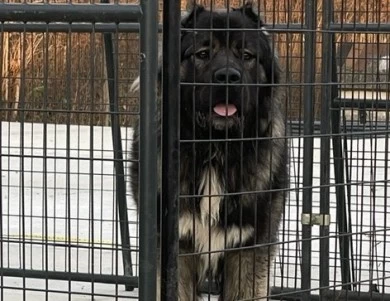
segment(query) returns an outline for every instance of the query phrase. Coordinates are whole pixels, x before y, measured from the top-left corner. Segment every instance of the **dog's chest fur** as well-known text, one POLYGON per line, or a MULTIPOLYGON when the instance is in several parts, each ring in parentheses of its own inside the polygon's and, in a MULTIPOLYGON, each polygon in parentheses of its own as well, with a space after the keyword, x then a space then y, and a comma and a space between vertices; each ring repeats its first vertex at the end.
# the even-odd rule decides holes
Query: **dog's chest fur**
MULTIPOLYGON (((197 202, 196 206, 198 210, 196 213, 182 208, 179 221, 179 233, 180 239, 191 241, 192 251, 201 253, 198 268, 198 274, 200 278, 204 277, 209 269, 213 275, 217 274, 219 260, 223 257, 223 250, 229 248, 245 243, 250 238, 254 236, 254 228, 250 225, 241 226, 233 225, 224 225, 224 218, 221 214, 221 208, 226 200, 227 187, 224 178, 219 171, 223 169, 224 162, 222 153, 214 153, 209 160, 203 164, 199 164, 194 168, 198 169, 196 173, 200 177, 193 182, 196 183, 196 191, 200 198, 192 199, 192 202, 197 202)), ((182 193, 187 194, 188 190, 187 183, 182 183, 182 193)), ((186 178, 184 174, 182 179, 186 178)))

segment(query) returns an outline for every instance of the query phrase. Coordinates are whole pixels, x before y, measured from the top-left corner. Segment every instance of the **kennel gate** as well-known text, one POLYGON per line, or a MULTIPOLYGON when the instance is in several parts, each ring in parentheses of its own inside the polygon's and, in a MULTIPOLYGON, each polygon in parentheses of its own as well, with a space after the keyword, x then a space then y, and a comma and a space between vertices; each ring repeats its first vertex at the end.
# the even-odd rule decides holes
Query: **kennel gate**
MULTIPOLYGON (((303 99, 303 122, 297 125, 292 121, 290 125, 292 131, 291 136, 297 135, 303 138, 303 155, 302 210, 300 221, 302 225, 301 250, 301 288, 295 288, 272 286, 270 293, 271 299, 295 300, 389 300, 390 296, 386 284, 386 258, 383 259, 383 276, 366 280, 357 279, 356 274, 358 269, 354 264, 353 235, 351 216, 351 187, 353 183, 348 155, 355 150, 348 143, 346 137, 365 136, 384 137, 386 145, 383 156, 388 159, 389 119, 389 89, 385 92, 387 99, 372 99, 349 97, 342 93, 342 87, 346 85, 341 81, 342 68, 353 43, 336 42, 336 36, 351 33, 389 33, 390 23, 381 21, 367 23, 345 23, 341 20, 335 21, 335 1, 304 1, 304 24, 272 24, 267 27, 273 33, 300 33, 304 36, 303 99), (371 126, 367 126, 365 118, 360 116, 361 125, 357 125, 352 121, 350 125, 346 126, 345 110, 357 108, 363 117, 367 110, 382 110, 386 116, 384 122, 374 121, 371 126), (331 237, 338 241, 339 258, 334 259, 340 262, 332 270, 340 269, 340 284, 331 285, 330 246, 331 237), (314 240, 319 240, 319 284, 317 288, 312 287, 312 245, 314 240), (313 185, 314 138, 318 138, 320 142, 319 151, 320 155, 319 180, 317 184, 313 185), (314 111, 315 87, 317 83, 320 87, 320 122, 315 121, 314 111), (320 39, 321 64, 320 83, 316 79, 316 52, 320 39), (335 212, 331 215, 330 198, 332 186, 335 191, 336 207, 335 212), (313 206, 313 189, 319 189, 319 206, 316 210, 313 206), (361 282, 368 282, 369 291, 360 291, 356 286, 361 282), (336 234, 331 235, 330 224, 335 220, 337 229, 336 234), (313 227, 319 227, 319 236, 312 236, 313 227), (322 27, 318 28, 319 18, 322 18, 322 27), (322 9, 318 15, 318 4, 322 4, 322 9), (331 180, 331 168, 334 175, 333 184, 331 180)), ((171 116, 169 129, 165 132, 166 138, 172 140, 171 150, 179 140, 177 126, 171 116)), ((166 210, 170 226, 169 230, 174 231, 177 226, 177 212, 175 207, 177 203, 173 202, 166 210), (176 218, 175 226, 171 225, 176 218)), ((177 169, 177 154, 165 152, 164 160, 172 162, 172 166, 177 169)), ((163 239, 167 246, 177 246, 177 237, 172 234, 163 239), (169 242, 170 237, 173 241, 169 242)), ((170 187, 171 197, 165 196, 171 201, 179 196, 174 187, 170 187)), ((387 163, 385 163, 384 194, 386 200, 387 182, 387 163)), ((204 287, 204 292, 211 292, 218 289, 207 283, 204 287)), ((176 281, 173 277, 164 281, 173 280, 168 286, 175 289, 176 281)), ((170 252, 172 265, 175 266, 175 256, 170 252)), ((179 176, 171 171, 169 179, 179 176)), ((171 58, 168 53, 164 53, 168 63, 171 58)), ((163 187, 167 187, 173 183, 163 182, 163 187)), ((385 225, 382 232, 389 230, 385 225)), ((169 296, 175 296, 174 289, 169 296)), ((345 8, 342 3, 341 15, 345 8)), ((177 86, 177 80, 171 84, 177 86)), ((351 11, 359 11, 356 7, 351 11)), ((388 76, 384 83, 389 81, 388 76)), ((164 86, 167 92, 169 87, 164 86)), ((388 213, 385 207, 384 214, 388 213)), ((167 300, 176 300, 172 297, 167 300)), ((367 185, 372 185, 369 180, 367 185)), ((174 103, 170 103, 171 109, 174 103)), ((366 182, 362 179, 362 185, 366 182)))
MULTIPOLYGON (((99 3, 89 4, 74 4, 70 3, 62 4, 0 3, 0 21, 1 35, 8 32, 31 33, 92 33, 103 33, 105 58, 108 87, 109 110, 113 148, 114 152, 113 157, 115 173, 115 196, 118 214, 117 220, 120 226, 121 245, 117 248, 122 251, 123 276, 115 274, 94 273, 92 267, 92 273, 71 272, 69 263, 69 271, 63 271, 49 270, 47 265, 46 270, 26 269, 24 263, 21 268, 10 268, 1 264, 0 273, 3 285, 3 277, 23 277, 23 289, 26 285, 25 278, 46 279, 46 284, 49 279, 95 283, 123 284, 128 292, 138 286, 140 299, 149 300, 155 293, 154 286, 150 286, 155 270, 155 265, 150 264, 150 257, 156 257, 154 243, 155 230, 153 226, 155 218, 148 207, 145 215, 145 208, 141 208, 141 236, 139 264, 140 270, 138 277, 133 276, 130 241, 128 212, 125 180, 124 163, 119 117, 117 63, 116 57, 118 53, 117 45, 113 41, 113 34, 124 32, 140 32, 140 42, 141 97, 144 104, 140 111, 143 135, 150 139, 141 139, 141 148, 147 153, 155 153, 156 146, 153 137, 155 133, 154 117, 156 93, 157 55, 157 38, 158 28, 157 17, 158 7, 156 1, 143 1, 139 5, 129 4, 110 3, 106 0, 99 3)), ((156 175, 155 164, 156 157, 151 156, 141 162, 142 174, 156 175)), ((156 199, 153 187, 152 176, 147 176, 150 186, 139 193, 146 199, 156 199)), ((68 239, 64 239, 70 250, 72 245, 70 231, 68 239)), ((1 299, 6 300, 2 284, 1 299)), ((66 153, 68 167, 69 168, 70 153, 66 153)), ((7 242, 2 235, 2 254, 3 259, 3 244, 7 242)), ((2 43, 0 52, 4 55, 5 47, 2 43)), ((22 261, 26 260, 24 248, 22 261)), ((20 120, 23 129, 23 113, 20 120)), ((46 287, 46 299, 50 290, 46 287)), ((67 184, 71 180, 68 173, 67 184)), ((71 151, 67 144, 67 152, 71 151)), ((47 236, 45 244, 49 244, 47 236)), ((27 296, 23 292, 23 300, 27 296)), ((45 124, 45 138, 47 129, 45 124)))
MULTIPOLYGON (((340 91, 343 84, 340 78, 341 69, 347 59, 343 52, 352 44, 346 45, 336 41, 336 35, 360 32, 389 33, 390 24, 385 22, 349 23, 334 21, 335 17, 334 1, 304 1, 305 22, 301 25, 295 24, 275 24, 268 26, 273 33, 302 33, 304 37, 304 83, 303 94, 304 120, 296 130, 292 121, 292 136, 303 129, 303 148, 302 213, 300 221, 302 225, 301 284, 300 288, 279 287, 275 286, 270 289, 271 299, 332 300, 389 300, 390 296, 386 290, 386 276, 369 279, 369 288, 367 292, 356 290, 356 285, 361 281, 354 274, 357 270, 353 262, 352 222, 350 217, 352 176, 349 169, 347 136, 362 135, 376 136, 382 134, 387 144, 389 131, 389 102, 385 100, 370 101, 345 97, 340 91), (345 116, 341 114, 349 108, 369 109, 374 110, 381 109, 385 112, 387 122, 377 122, 370 128, 363 126, 353 130, 354 124, 347 128, 345 124, 345 116), (332 286, 330 280, 330 224, 332 219, 336 220, 337 230, 336 239, 339 245, 339 254, 340 284, 332 286), (321 102, 320 123, 315 122, 314 107, 316 76, 316 52, 318 38, 322 39, 321 50, 320 98, 321 102), (311 287, 312 273, 312 260, 313 226, 319 226, 319 288, 311 287), (314 141, 315 136, 320 139, 320 172, 319 185, 313 185, 314 141), (335 190, 336 208, 334 216, 331 216, 330 200, 330 189, 333 186, 335 190), (319 208, 313 209, 313 188, 319 189, 319 208), (322 4, 321 15, 317 14, 318 4, 322 4), (318 18, 322 18, 322 25, 319 30, 318 26, 318 18), (331 180, 331 167, 334 174, 333 185, 331 180)), ((178 162, 177 153, 168 150, 176 149, 179 142, 177 114, 178 108, 174 102, 170 102, 169 109, 162 113, 164 118, 163 131, 168 146, 163 150, 163 161, 166 165, 164 174, 169 174, 162 183, 162 188, 166 187, 166 193, 163 198, 170 201, 163 204, 165 215, 163 221, 163 242, 162 270, 166 272, 163 281, 166 285, 167 300, 175 300, 177 280, 167 275, 175 275, 177 253, 177 181, 171 179, 177 179, 178 162)), ((172 71, 179 70, 179 63, 176 55, 171 47, 178 44, 172 27, 171 35, 164 33, 173 40, 166 39, 163 52, 165 57, 163 73, 167 79, 163 84, 163 99, 172 101, 172 95, 179 95, 178 88, 180 83, 178 78, 172 78, 172 71)), ((218 289, 209 283, 205 283, 204 292, 214 292, 218 289)), ((167 5, 174 18, 178 16, 178 8, 167 5)), ((385 191, 388 180, 385 175, 384 183, 385 191)), ((383 157, 388 158, 386 150, 383 157)), ((387 270, 384 263, 383 271, 387 270)), ((387 232, 386 226, 382 231, 387 232)))
MULTIPOLYGON (((123 254, 124 276, 16 269, 1 266, 0 273, 2 277, 10 276, 124 284, 128 290, 139 286, 139 300, 151 300, 155 292, 155 265, 151 259, 156 258, 155 247, 155 189, 157 180, 155 171, 156 151, 153 115, 155 104, 157 53, 157 4, 152 1, 141 1, 141 5, 56 5, 0 4, 1 32, 86 32, 90 31, 105 32, 104 39, 109 87, 111 120, 116 176, 116 199, 121 212, 120 221, 123 254), (129 235, 125 197, 125 187, 120 128, 116 113, 118 109, 116 90, 117 78, 114 71, 116 62, 111 33, 136 31, 141 30, 141 57, 141 123, 143 127, 143 154, 149 154, 140 161, 144 166, 141 183, 149 183, 141 188, 144 200, 149 200, 141 210, 148 209, 140 213, 140 278, 132 276, 129 235)), ((353 283, 351 260, 351 231, 348 222, 347 202, 350 197, 349 186, 344 186, 345 182, 349 183, 349 176, 346 172, 346 145, 343 141, 341 111, 348 107, 364 109, 368 106, 381 108, 389 112, 389 104, 385 101, 370 103, 347 100, 340 96, 337 67, 342 65, 343 57, 336 49, 335 34, 347 32, 390 32, 390 24, 345 24, 333 22, 333 1, 324 0, 322 14, 323 21, 321 31, 317 31, 317 1, 305 1, 305 24, 274 24, 269 30, 275 32, 301 33, 305 36, 304 81, 304 110, 303 191, 301 288, 273 287, 271 291, 275 298, 311 300, 317 299, 326 300, 336 298, 358 300, 390 300, 389 295, 372 290, 367 292, 352 291, 353 283), (317 36, 322 36, 321 105, 321 122, 319 126, 321 143, 320 200, 320 212, 314 214, 312 204, 314 138, 317 132, 313 111, 315 76, 315 53, 317 36), (337 218, 342 284, 332 289, 329 279, 329 220, 330 168, 334 168, 337 203, 337 218), (311 284, 313 223, 320 226, 320 280, 319 295, 313 295, 311 284), (331 141, 333 142, 333 167, 330 159, 331 141)), ((168 212, 163 221, 164 236, 162 250, 162 277, 168 285, 162 287, 169 296, 174 296, 177 281, 175 277, 177 252, 177 184, 174 180, 164 183, 168 212)), ((163 74, 169 74, 163 84, 163 95, 179 95, 178 54, 180 3, 176 1, 164 1, 164 57, 163 74)), ((170 149, 175 149, 180 139, 176 136, 178 107, 171 103, 170 110, 163 111, 165 123, 163 129, 170 149)), ((164 169, 171 179, 176 178, 177 154, 164 151, 164 169)), ((388 126, 383 126, 382 131, 388 140, 388 126)), ((207 283, 205 291, 211 289, 207 283)), ((298 132, 302 125, 298 124, 298 132)), ((171 297, 165 300, 175 300, 171 297)))

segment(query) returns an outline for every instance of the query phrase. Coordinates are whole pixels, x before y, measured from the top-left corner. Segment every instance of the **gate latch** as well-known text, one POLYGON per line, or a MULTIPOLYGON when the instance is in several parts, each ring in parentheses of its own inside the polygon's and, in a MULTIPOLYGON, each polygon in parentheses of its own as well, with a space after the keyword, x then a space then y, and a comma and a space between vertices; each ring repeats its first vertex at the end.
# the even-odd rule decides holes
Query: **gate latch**
POLYGON ((302 225, 310 225, 329 226, 330 224, 330 215, 328 214, 315 214, 317 213, 310 214, 306 213, 302 213, 301 217, 301 221, 302 225))

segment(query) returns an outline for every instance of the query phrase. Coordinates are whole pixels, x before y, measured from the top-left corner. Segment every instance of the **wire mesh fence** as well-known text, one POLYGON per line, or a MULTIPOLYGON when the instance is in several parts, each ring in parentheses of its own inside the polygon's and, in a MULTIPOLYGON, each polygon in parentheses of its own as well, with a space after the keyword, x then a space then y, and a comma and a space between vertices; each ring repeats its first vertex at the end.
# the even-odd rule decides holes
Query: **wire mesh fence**
MULTIPOLYGON (((128 5, 114 1, 106 11, 89 2, 54 2, 60 6, 40 19, 30 11, 37 3, 18 3, 25 14, 12 13, 11 2, 0 2, 0 47, 1 147, 0 300, 146 300, 161 288, 145 276, 162 264, 163 292, 172 292, 165 299, 196 300, 198 293, 205 300, 250 300, 266 297, 282 300, 388 300, 390 292, 390 259, 388 235, 390 56, 390 3, 384 0, 284 1, 258 1, 247 11, 244 1, 197 1, 206 9, 184 18, 181 31, 181 43, 161 46, 165 65, 160 65, 159 91, 142 88, 149 75, 141 78, 141 93, 130 89, 148 52, 157 60, 158 52, 142 50, 147 35, 137 34, 142 24, 128 5), (132 141, 138 126, 145 129, 145 117, 141 111, 155 92, 164 107, 178 116, 171 123, 158 119, 156 126, 162 130, 161 144, 174 142, 177 153, 158 147, 158 158, 173 159, 177 169, 166 173, 167 163, 158 161, 157 175, 137 175, 151 154, 141 149, 153 137, 141 134, 141 148, 132 141), (177 236, 162 232, 160 237, 161 261, 154 260, 144 232, 148 208, 139 208, 134 200, 142 189, 160 194, 155 205, 160 217, 146 229, 163 231, 177 225, 177 236), (176 92, 180 84, 180 105, 161 90, 176 92), (266 262, 258 279, 258 250, 266 250, 260 259, 266 262), (170 49, 181 53, 180 67, 175 65, 170 49), (169 85, 172 73, 179 77, 176 88, 169 85), (282 173, 274 174, 279 167, 288 172, 284 186, 282 173), (177 268, 175 277, 166 273, 172 265, 177 268), (70 10, 82 4, 84 15, 70 10), (283 208, 278 206, 276 195, 284 199, 283 208), (178 214, 176 219, 167 219, 172 212, 178 214), (259 100, 251 105, 252 93, 259 100), (160 196, 168 193, 170 203, 160 196), (281 158, 284 150, 287 154, 285 163, 281 158), (169 245, 180 246, 170 252, 169 245), (178 256, 170 259, 167 252, 178 256)), ((155 24, 164 22, 161 1, 155 24)), ((181 2, 182 13, 192 8, 191 3, 181 2)), ((38 4, 45 7, 53 1, 38 4)))
POLYGON ((126 202, 126 194, 123 153, 128 153, 128 147, 121 143, 121 137, 129 136, 129 126, 139 114, 137 101, 128 88, 134 78, 138 67, 139 47, 138 31, 141 24, 137 23, 139 6, 114 3, 108 6, 96 5, 99 3, 81 3, 77 6, 66 2, 45 4, 2 2, 1 7, 1 104, 1 168, 2 172, 1 195, 1 300, 64 300, 137 298, 137 294, 132 292, 138 279, 130 277, 138 274, 138 254, 134 250, 138 248, 137 220, 134 207, 126 202), (127 29, 123 31, 119 26, 129 21, 127 29))

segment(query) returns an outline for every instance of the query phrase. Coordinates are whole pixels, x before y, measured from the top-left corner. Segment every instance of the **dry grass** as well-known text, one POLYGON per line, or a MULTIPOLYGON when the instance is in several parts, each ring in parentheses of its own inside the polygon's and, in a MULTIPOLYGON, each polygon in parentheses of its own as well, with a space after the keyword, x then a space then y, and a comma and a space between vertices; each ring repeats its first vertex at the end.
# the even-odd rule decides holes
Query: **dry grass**
MULTIPOLYGON (((44 121, 58 123, 68 122, 82 124, 108 125, 110 121, 108 113, 108 92, 105 68, 103 40, 102 34, 78 34, 4 33, 0 34, 1 71, 0 86, 1 107, 1 119, 11 121, 20 120, 40 122, 44 121)), ((301 118, 302 99, 303 63, 304 52, 303 43, 303 34, 281 33, 273 36, 284 71, 284 81, 297 84, 286 89, 290 115, 294 118, 301 118)), ((118 84, 118 95, 122 117, 122 124, 130 124, 134 118, 130 115, 138 110, 138 97, 128 91, 131 82, 138 73, 138 34, 119 34, 114 37, 117 48, 118 84)), ((351 23, 390 22, 390 5, 388 0, 335 0, 335 22, 351 23)), ((303 23, 303 1, 294 0, 280 1, 270 1, 260 0, 260 6, 266 21, 272 27, 272 23, 303 23)), ((355 45, 352 49, 352 60, 359 59, 359 53, 374 45, 389 45, 389 34, 374 34, 336 34, 337 44, 351 42, 355 45)), ((317 9, 318 30, 316 56, 316 81, 321 83, 321 40, 322 8, 320 3, 317 9)), ((315 114, 319 117, 319 89, 316 89, 315 114)), ((237 5, 243 1, 231 0, 230 5, 237 5)), ((223 6, 225 1, 216 1, 215 6, 223 6)), ((348 80, 359 80, 356 76, 351 76, 348 80)), ((186 2, 182 0, 182 8, 186 8, 186 2)), ((202 4, 208 4, 209 0, 202 0, 202 4)), ((64 0, 56 0, 51 2, 67 2, 64 0)), ((89 2, 84 0, 72 2, 89 2)))

